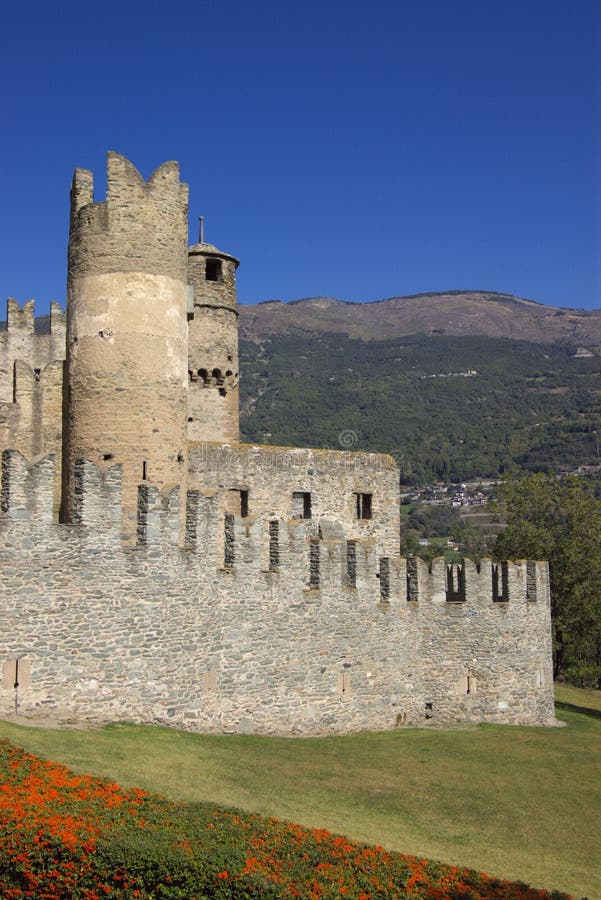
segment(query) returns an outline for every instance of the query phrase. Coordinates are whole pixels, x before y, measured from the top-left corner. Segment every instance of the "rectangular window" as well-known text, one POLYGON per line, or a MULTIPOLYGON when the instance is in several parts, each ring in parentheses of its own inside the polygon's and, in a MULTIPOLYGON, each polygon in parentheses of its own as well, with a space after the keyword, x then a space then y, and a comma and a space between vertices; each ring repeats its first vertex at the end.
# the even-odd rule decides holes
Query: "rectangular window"
POLYGON ((228 491, 226 501, 227 512, 232 515, 242 517, 247 517, 249 514, 249 490, 244 490, 232 489, 228 491))
POLYGON ((319 590, 320 586, 320 540, 311 538, 309 548, 309 587, 313 590, 319 590))
POLYGON ((292 517, 294 518, 311 519, 312 514, 311 503, 311 494, 308 492, 293 492, 292 497, 292 517))
POLYGON ((222 277, 222 264, 221 260, 211 258, 207 258, 205 265, 205 277, 207 281, 220 282, 222 277))
POLYGON ((356 499, 356 515, 358 520, 368 520, 372 518, 372 493, 358 493, 355 495, 356 499))

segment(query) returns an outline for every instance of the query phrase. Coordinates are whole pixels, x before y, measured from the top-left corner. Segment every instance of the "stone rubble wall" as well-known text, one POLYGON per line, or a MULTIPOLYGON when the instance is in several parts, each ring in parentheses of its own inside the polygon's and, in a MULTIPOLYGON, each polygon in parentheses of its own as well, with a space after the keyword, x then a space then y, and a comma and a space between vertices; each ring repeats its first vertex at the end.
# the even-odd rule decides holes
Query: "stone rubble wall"
POLYGON ((180 545, 180 491, 143 485, 139 495, 137 547, 121 545, 121 467, 103 472, 92 463, 78 462, 75 480, 76 525, 52 525, 53 463, 47 458, 30 467, 18 452, 3 453, 1 541, 3 631, 0 637, 0 714, 10 714, 17 702, 22 713, 166 723, 198 731, 294 734, 339 733, 363 729, 389 729, 406 724, 469 721, 534 724, 553 724, 549 596, 546 564, 508 563, 509 598, 501 603, 491 600, 492 563, 465 564, 465 601, 447 601, 448 569, 440 559, 429 569, 420 561, 391 557, 383 569, 376 539, 357 540, 353 587, 348 584, 347 537, 338 522, 278 518, 279 564, 270 570, 270 520, 261 516, 233 517, 233 561, 226 567, 215 536, 224 528, 219 493, 195 488, 187 496, 185 544, 180 545), (319 586, 311 589, 309 558, 318 547, 319 586), (24 675, 22 688, 15 691, 12 679, 16 659, 24 675), (382 593, 382 572, 386 572, 387 598, 382 593))
POLYGON ((398 470, 391 456, 383 454, 300 448, 292 448, 204 442, 189 444, 189 488, 218 493, 221 510, 225 514, 228 491, 247 490, 249 514, 267 519, 291 519, 293 514, 293 493, 310 493, 312 522, 335 520, 340 524, 348 540, 374 540, 380 556, 393 556, 399 553, 400 518, 398 470), (359 493, 372 495, 372 518, 362 519, 357 518, 357 497, 359 493))
MULTIPOLYGON (((62 435, 62 389, 65 352, 66 318, 59 304, 52 302, 50 310, 50 327, 47 333, 36 332, 34 315, 35 311, 34 300, 27 301, 21 308, 16 300, 9 298, 7 302, 7 315, 6 330, 0 332, 0 448, 14 447, 30 459, 49 454, 60 458, 62 435)), ((55 509, 60 503, 60 464, 56 472, 55 495, 55 509)))

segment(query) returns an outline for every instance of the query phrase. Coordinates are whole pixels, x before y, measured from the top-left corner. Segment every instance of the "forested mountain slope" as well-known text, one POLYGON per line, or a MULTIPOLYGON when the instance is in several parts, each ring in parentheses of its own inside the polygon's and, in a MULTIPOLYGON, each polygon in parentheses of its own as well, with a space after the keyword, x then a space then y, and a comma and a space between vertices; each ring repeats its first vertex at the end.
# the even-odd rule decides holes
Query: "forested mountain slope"
POLYGON ((337 332, 308 330, 304 332, 294 329, 241 341, 242 429, 247 440, 280 444, 392 452, 400 464, 403 479, 410 484, 436 480, 459 481, 500 476, 510 470, 527 471, 567 468, 598 462, 601 425, 601 360, 597 355, 583 356, 565 340, 558 344, 482 336, 451 336, 444 334, 416 334, 384 340, 365 340, 337 332))

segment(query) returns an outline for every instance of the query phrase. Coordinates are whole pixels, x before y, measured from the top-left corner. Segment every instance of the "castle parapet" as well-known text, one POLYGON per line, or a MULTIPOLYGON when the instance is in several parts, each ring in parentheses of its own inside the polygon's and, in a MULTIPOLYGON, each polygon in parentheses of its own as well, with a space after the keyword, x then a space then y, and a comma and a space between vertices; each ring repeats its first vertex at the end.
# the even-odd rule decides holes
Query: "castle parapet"
MULTIPOLYGON (((341 524, 333 520, 306 520, 242 516, 224 512, 218 495, 213 492, 187 491, 185 513, 181 506, 181 486, 173 485, 162 488, 142 481, 137 488, 137 548, 187 549, 189 563, 208 573, 220 572, 234 576, 250 586, 289 585, 291 591, 319 592, 323 598, 337 598, 341 591, 351 591, 373 603, 400 610, 419 609, 428 617, 437 610, 459 617, 475 608, 496 609, 499 617, 517 604, 549 603, 549 578, 547 562, 523 560, 497 562, 486 558, 477 563, 466 558, 455 564, 438 557, 429 565, 420 558, 384 555, 374 538, 348 539, 341 524)), ((2 511, 12 519, 52 523, 54 460, 53 456, 30 463, 16 450, 4 450, 2 457, 2 511)), ((122 505, 122 466, 105 467, 79 458, 75 467, 75 498, 73 523, 102 534, 119 535, 122 505)))
POLYGON ((73 523, 96 531, 100 534, 113 532, 118 535, 121 521, 122 469, 120 465, 114 465, 105 471, 89 461, 78 459, 75 464, 74 491, 74 510, 73 523))
POLYGON ((27 300, 21 308, 16 298, 7 298, 7 331, 19 331, 33 334, 35 322, 35 303, 33 299, 27 300))
POLYGON ((2 512, 12 519, 19 521, 35 521, 43 523, 51 523, 53 519, 53 493, 55 464, 53 456, 49 456, 30 465, 22 454, 15 450, 4 450, 2 454, 2 472, 1 505, 2 512))
POLYGON ((180 493, 179 486, 161 490, 154 486, 142 483, 138 488, 138 520, 137 541, 138 545, 147 547, 171 545, 177 547, 180 533, 180 493))

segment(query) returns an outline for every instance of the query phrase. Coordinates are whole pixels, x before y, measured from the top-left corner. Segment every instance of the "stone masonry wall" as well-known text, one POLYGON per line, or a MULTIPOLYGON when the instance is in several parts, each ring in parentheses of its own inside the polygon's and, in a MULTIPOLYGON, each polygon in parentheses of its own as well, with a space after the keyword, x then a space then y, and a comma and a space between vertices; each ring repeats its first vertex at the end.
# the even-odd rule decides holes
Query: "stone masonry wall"
POLYGON ((248 514, 252 517, 292 519, 304 517, 299 495, 309 494, 311 521, 315 530, 321 520, 338 522, 349 540, 373 540, 381 556, 399 554, 400 527, 398 470, 392 458, 384 454, 298 448, 284 448, 237 444, 207 443, 190 443, 189 452, 189 487, 215 493, 219 496, 220 511, 241 512, 228 504, 237 502, 236 492, 247 491, 248 514), (363 518, 358 517, 357 496, 371 494, 371 516, 363 518))
MULTIPOLYGON (((63 363, 65 356, 65 315, 59 305, 53 302, 50 309, 50 328, 48 333, 38 333, 35 327, 33 299, 20 307, 16 300, 9 298, 7 302, 7 329, 0 332, 0 448, 16 448, 30 459, 47 454, 60 455, 62 427, 62 397, 63 363)), ((60 497, 60 465, 56 471, 55 506, 57 511, 60 497)))
POLYGON ((347 535, 335 523, 279 518, 277 531, 263 517, 230 517, 231 554, 226 565, 214 538, 224 523, 218 495, 191 489, 187 498, 185 547, 178 546, 180 511, 178 488, 162 492, 142 484, 138 509, 138 546, 123 547, 120 540, 121 491, 119 466, 102 473, 90 463, 78 463, 75 494, 76 526, 51 525, 53 466, 49 459, 30 469, 18 453, 4 453, 3 468, 0 562, 4 576, 0 585, 4 627, 0 639, 0 714, 12 712, 16 701, 23 712, 168 723, 195 730, 301 734, 392 728, 408 723, 473 720, 550 725, 553 720, 548 583, 544 564, 510 563, 505 571, 508 590, 502 602, 492 601, 490 562, 483 561, 479 572, 466 562, 464 601, 448 602, 448 574, 441 560, 430 571, 419 561, 390 557, 385 567, 372 540, 356 541, 350 578, 347 535), (14 688, 15 660, 22 675, 19 689, 14 688), (278 552, 270 554, 276 534, 278 552))

